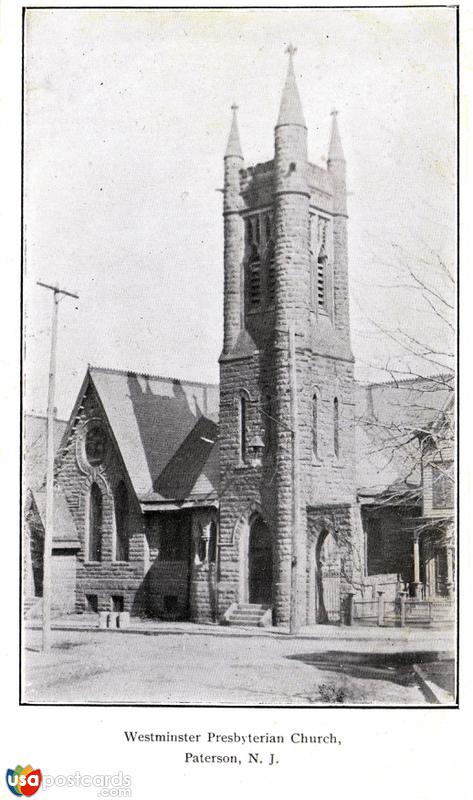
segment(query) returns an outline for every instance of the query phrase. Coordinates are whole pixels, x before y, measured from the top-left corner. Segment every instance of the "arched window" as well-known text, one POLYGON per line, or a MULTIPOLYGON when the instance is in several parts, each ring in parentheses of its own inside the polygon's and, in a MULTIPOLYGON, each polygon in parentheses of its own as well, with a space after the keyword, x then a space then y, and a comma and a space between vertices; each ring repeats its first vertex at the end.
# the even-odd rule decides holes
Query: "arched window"
POLYGON ((339 402, 337 397, 335 397, 333 403, 333 425, 334 447, 334 452, 335 456, 339 456, 339 402))
POLYGON ((200 563, 204 563, 206 559, 207 551, 206 553, 207 544, 205 539, 201 535, 197 543, 196 552, 197 550, 197 556, 200 563))
POLYGON ((107 438, 104 430, 99 423, 94 423, 87 430, 85 441, 85 454, 90 465, 96 466, 102 463, 106 455, 107 443, 107 438))
POLYGON ((209 563, 213 564, 216 562, 217 544, 217 526, 215 521, 212 521, 210 528, 210 535, 208 547, 208 559, 209 563))
POLYGON ((259 308, 261 303, 261 263, 257 247, 253 245, 248 266, 248 301, 250 310, 255 310, 259 308))
POLYGON ((129 508, 128 493, 124 481, 120 481, 116 488, 114 496, 115 506, 116 536, 116 543, 115 560, 120 561, 129 561, 129 508))
POLYGON ((89 530, 88 557, 89 561, 95 561, 100 562, 102 558, 102 530, 103 508, 102 494, 97 484, 93 483, 90 491, 89 514, 89 530))
POLYGON ((312 400, 312 447, 314 456, 318 458, 319 442, 318 444, 319 430, 319 421, 318 417, 319 413, 318 404, 318 399, 317 394, 314 393, 312 400))
POLYGON ((240 450, 239 455, 241 462, 245 462, 247 453, 246 429, 247 425, 247 399, 243 394, 239 401, 239 446, 240 450))
POLYGON ((330 242, 330 224, 329 220, 318 215, 314 215, 310 217, 309 240, 309 245, 311 268, 311 281, 312 307, 314 311, 322 312, 332 316, 332 301, 331 297, 332 285, 332 269, 329 263, 330 255, 332 250, 330 242))
POLYGON ((317 261, 317 269, 316 292, 316 300, 318 308, 322 310, 326 310, 326 268, 327 258, 323 250, 319 254, 317 261))

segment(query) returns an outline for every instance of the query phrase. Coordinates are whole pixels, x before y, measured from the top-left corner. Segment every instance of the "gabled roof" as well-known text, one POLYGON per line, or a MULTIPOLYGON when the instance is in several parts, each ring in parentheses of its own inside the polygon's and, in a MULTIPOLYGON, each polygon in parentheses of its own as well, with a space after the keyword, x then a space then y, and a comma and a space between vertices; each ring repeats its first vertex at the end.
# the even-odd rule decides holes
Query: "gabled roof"
POLYGON ((218 386, 209 384, 125 371, 89 367, 87 374, 69 424, 71 430, 80 405, 91 384, 94 388, 104 413, 109 429, 138 500, 143 504, 150 503, 180 502, 205 498, 213 499, 217 496, 219 472, 217 445, 218 386))
MULTIPOLYGON (((65 497, 62 491, 59 487, 55 487, 54 494, 53 546, 57 548, 70 549, 78 549, 80 545, 75 525, 65 497)), ((29 489, 30 506, 36 515, 43 529, 45 528, 46 516, 46 491, 29 489)))
MULTIPOLYGON (((46 437, 46 416, 26 414, 24 418, 23 453, 24 458, 23 471, 24 487, 38 489, 44 484, 46 473, 47 444, 46 437)), ((67 425, 67 421, 54 419, 54 448, 56 452, 67 425)))
MULTIPOLYGON (((63 439, 64 447, 71 434, 78 411, 90 386, 96 393, 112 437, 136 495, 143 509, 170 508, 185 504, 196 505, 213 502, 218 498, 219 481, 218 434, 218 385, 194 382, 133 372, 90 367, 87 374, 63 439)), ((356 485, 360 498, 391 497, 393 503, 405 497, 417 503, 421 481, 419 439, 422 432, 430 430, 453 401, 453 376, 433 376, 431 377, 356 386, 355 417, 356 465, 356 485)))

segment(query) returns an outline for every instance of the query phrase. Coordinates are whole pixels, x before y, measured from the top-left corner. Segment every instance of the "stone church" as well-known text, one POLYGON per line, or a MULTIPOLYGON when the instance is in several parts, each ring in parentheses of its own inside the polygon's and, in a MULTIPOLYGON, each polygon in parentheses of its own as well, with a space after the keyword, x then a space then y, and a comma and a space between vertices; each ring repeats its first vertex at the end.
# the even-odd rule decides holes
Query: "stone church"
POLYGON ((274 159, 262 164, 246 165, 241 150, 235 114, 225 157, 224 212, 224 343, 220 363, 220 593, 223 606, 234 602, 271 604, 275 624, 288 624, 292 609, 299 623, 315 622, 319 602, 316 575, 324 547, 330 552, 338 585, 332 588, 338 596, 351 572, 350 545, 358 530, 354 476, 354 361, 350 344, 345 161, 335 112, 332 116, 332 130, 326 171, 311 163, 308 157, 307 130, 290 52, 288 71, 274 133, 274 159), (263 428, 265 446, 261 466, 253 467, 248 454, 252 443, 263 428))
MULTIPOLYGON (((357 472, 357 405, 368 389, 355 386, 349 310, 346 167, 336 112, 332 112, 331 133, 326 170, 308 160, 308 133, 293 67, 293 51, 289 47, 289 64, 274 133, 274 157, 269 162, 247 165, 241 147, 235 106, 224 162, 224 329, 219 386, 90 367, 59 445, 56 460, 56 509, 62 509, 76 532, 66 583, 75 590, 63 602, 77 612, 123 611, 166 619, 271 624, 282 626, 341 621, 348 593, 358 592, 367 573, 367 540, 363 529, 359 487, 369 485, 364 461, 362 479, 357 472)), ((391 559, 389 570, 412 581, 412 547, 407 538, 398 561, 391 559)), ((41 529, 40 504, 32 491, 28 504, 31 531, 41 529)), ((364 495, 374 507, 382 489, 378 479, 376 489, 364 495)), ((401 513, 392 525, 396 542, 403 524, 401 513)))

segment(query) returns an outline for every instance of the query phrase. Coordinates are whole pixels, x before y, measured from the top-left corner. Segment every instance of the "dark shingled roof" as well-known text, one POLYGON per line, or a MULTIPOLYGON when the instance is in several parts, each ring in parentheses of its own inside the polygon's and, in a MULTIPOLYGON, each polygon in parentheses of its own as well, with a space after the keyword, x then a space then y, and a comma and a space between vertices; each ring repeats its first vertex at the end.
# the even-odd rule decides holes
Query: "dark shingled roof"
MULTIPOLYGON (((219 483, 218 433, 219 386, 131 372, 90 367, 69 424, 73 425, 76 413, 90 382, 95 389, 133 487, 143 508, 157 508, 185 502, 198 505, 218 499, 219 483)), ((356 460, 356 485, 360 497, 373 498, 391 491, 396 497, 409 492, 413 497, 420 484, 419 442, 416 434, 429 431, 453 397, 453 377, 433 376, 429 378, 356 386, 355 418, 356 460)))
MULTIPOLYGON (((54 491, 54 497, 53 546, 57 548, 75 549, 80 547, 77 531, 65 497, 62 491, 57 486, 54 491)), ((43 529, 45 528, 46 516, 46 490, 30 490, 33 505, 37 513, 43 529)))
POLYGON ((217 444, 218 386, 138 373, 90 367, 89 374, 103 407, 128 474, 137 496, 142 503, 193 500, 216 496, 218 491, 219 469, 217 444))

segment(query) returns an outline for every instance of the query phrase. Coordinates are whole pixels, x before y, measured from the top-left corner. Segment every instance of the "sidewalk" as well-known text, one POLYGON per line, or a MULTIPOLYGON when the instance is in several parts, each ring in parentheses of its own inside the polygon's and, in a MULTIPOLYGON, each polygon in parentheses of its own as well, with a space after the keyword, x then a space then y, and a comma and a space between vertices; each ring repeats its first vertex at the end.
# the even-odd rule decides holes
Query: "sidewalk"
MULTIPOLYGON (((184 635, 189 636, 214 636, 226 638, 267 638, 320 641, 335 646, 347 643, 370 645, 368 649, 374 652, 381 650, 388 645, 390 650, 428 650, 434 652, 454 652, 456 636, 454 628, 406 628, 324 625, 304 626, 297 634, 291 634, 288 628, 267 627, 263 628, 239 626, 224 626, 216 624, 198 624, 185 621, 174 622, 132 618, 129 627, 120 629, 116 628, 100 629, 95 615, 69 615, 53 620, 52 629, 59 631, 77 631, 98 633, 106 635, 142 634, 148 636, 184 635)), ((32 630, 41 629, 41 619, 34 619, 25 621, 25 627, 32 630)))

